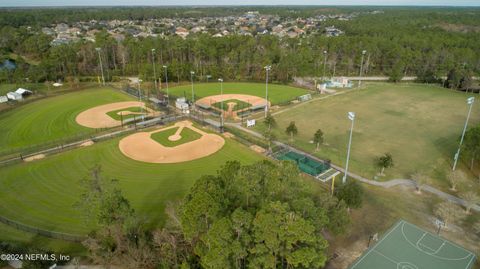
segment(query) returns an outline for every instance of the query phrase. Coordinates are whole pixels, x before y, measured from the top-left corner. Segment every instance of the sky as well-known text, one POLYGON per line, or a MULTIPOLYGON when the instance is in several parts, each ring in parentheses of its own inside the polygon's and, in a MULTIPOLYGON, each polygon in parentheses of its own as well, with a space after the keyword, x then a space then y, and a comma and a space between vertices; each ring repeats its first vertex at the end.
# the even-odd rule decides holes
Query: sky
POLYGON ((215 0, 0 0, 0 7, 7 7, 46 6, 137 6, 141 5, 152 6, 192 5, 198 6, 201 5, 397 5, 420 6, 480 6, 480 0, 392 0, 306 0, 245 0, 237 1, 215 0))

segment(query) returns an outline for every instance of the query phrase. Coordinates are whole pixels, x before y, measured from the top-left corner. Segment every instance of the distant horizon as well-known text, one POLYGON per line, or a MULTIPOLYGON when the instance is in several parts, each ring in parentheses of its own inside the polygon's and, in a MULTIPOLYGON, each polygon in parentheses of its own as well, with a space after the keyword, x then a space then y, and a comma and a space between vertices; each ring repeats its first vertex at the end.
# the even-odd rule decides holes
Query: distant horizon
POLYGON ((71 7, 224 7, 273 6, 319 6, 337 6, 342 7, 351 6, 366 7, 370 6, 375 7, 480 7, 480 2, 477 0, 461 0, 456 2, 444 0, 426 0, 422 1, 408 0, 381 1, 377 0, 365 0, 361 1, 343 0, 329 0, 325 1, 307 0, 299 0, 295 2, 291 0, 248 0, 242 1, 242 4, 225 4, 225 0, 179 0, 175 1, 161 0, 139 0, 135 1, 129 0, 7 0, 0 2, 0 8, 22 8, 49 7, 53 8, 64 7, 66 8, 71 7))

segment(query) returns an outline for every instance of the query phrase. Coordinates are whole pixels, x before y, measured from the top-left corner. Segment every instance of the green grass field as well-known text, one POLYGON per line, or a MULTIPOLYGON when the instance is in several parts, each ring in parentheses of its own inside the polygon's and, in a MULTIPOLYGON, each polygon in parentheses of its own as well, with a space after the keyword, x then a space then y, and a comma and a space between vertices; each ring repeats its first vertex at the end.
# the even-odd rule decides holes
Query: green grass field
POLYGON ((0 215, 35 227, 62 232, 82 234, 88 232, 90 228, 82 221, 81 212, 73 206, 78 200, 81 190, 78 181, 88 175, 88 171, 96 164, 101 165, 106 177, 117 179, 126 196, 141 219, 145 219, 151 225, 161 225, 164 220, 164 207, 166 201, 173 201, 182 199, 191 186, 201 175, 214 174, 219 167, 229 160, 239 160, 245 163, 250 163, 261 159, 261 156, 234 141, 227 139, 224 147, 217 153, 210 156, 186 163, 172 164, 154 164, 135 161, 123 155, 118 148, 118 138, 86 147, 73 150, 49 157, 42 160, 0 168, 0 215))
POLYGON ((95 130, 78 125, 75 121, 75 117, 81 112, 92 107, 108 103, 133 100, 129 96, 118 91, 108 88, 93 88, 90 89, 39 100, 0 114, 0 152, 33 145, 44 143, 55 140, 93 132, 95 130))
MULTIPOLYGON (((268 88, 269 94, 269 100, 273 105, 287 102, 296 98, 309 92, 308 90, 284 85, 269 84, 268 88)), ((262 97, 265 98, 265 84, 261 83, 223 83, 223 92, 226 94, 244 94, 262 97)), ((195 98, 197 100, 203 97, 215 95, 220 95, 220 85, 217 83, 197 83, 199 84, 194 84, 195 98)), ((191 99, 191 85, 182 85, 184 86, 173 87, 169 89, 171 95, 181 97, 185 96, 187 99, 191 99)))
POLYGON ((136 117, 137 118, 141 117, 141 115, 139 114, 132 114, 124 115, 122 116, 117 113, 123 111, 128 111, 138 113, 142 112, 142 108, 140 107, 128 107, 130 108, 121 109, 113 111, 107 112, 106 114, 115 120, 124 120, 136 117))
MULTIPOLYGON (((229 105, 228 107, 228 103, 235 103, 237 104, 233 107, 233 111, 235 111, 247 108, 251 106, 251 104, 244 102, 240 100, 235 99, 231 99, 229 100, 225 100, 223 103, 223 109, 224 111, 228 111, 229 105)), ((222 105, 221 102, 218 102, 211 105, 219 109, 222 109, 222 105)))
MULTIPOLYGON (((386 176, 378 179, 407 178, 415 171, 424 171, 436 180, 436 185, 445 190, 449 188, 445 175, 458 144, 468 109, 466 99, 471 95, 434 86, 411 84, 368 83, 365 88, 302 105, 274 116, 278 124, 275 131, 279 140, 290 141, 284 130, 291 121, 295 121, 298 128, 298 135, 293 143, 300 148, 313 153, 316 147, 311 141, 316 130, 320 128, 324 131, 325 143, 315 155, 329 160, 344 167, 349 133, 351 123, 347 118, 347 111, 354 111, 357 115, 354 128, 351 153, 350 171, 372 178, 380 171, 374 164, 375 158, 384 153, 389 152, 393 155, 395 166, 386 170, 386 176)), ((473 107, 470 126, 480 122, 480 106, 477 101, 473 107)), ((257 124, 256 131, 261 131, 266 127, 262 124, 257 124)))
POLYGON ((170 141, 168 138, 169 136, 174 135, 178 128, 174 128, 163 131, 154 133, 151 136, 152 139, 163 145, 167 147, 173 147, 192 141, 199 139, 202 135, 194 131, 189 128, 183 128, 180 134, 181 138, 180 140, 176 141, 170 141))

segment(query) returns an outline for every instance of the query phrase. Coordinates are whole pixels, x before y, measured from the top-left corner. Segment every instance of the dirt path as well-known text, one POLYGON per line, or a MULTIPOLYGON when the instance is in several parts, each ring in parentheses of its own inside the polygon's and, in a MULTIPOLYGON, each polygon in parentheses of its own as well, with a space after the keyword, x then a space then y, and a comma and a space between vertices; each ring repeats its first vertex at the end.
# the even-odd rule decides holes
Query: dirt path
MULTIPOLYGON (((119 102, 102 105, 86 110, 80 113, 76 118, 76 122, 80 125, 91 128, 108 128, 115 127, 121 125, 121 121, 111 118, 107 113, 112 111, 134 107, 142 107, 148 111, 148 114, 152 113, 151 109, 146 108, 144 102, 132 101, 128 101, 126 102, 119 102)), ((121 113, 127 115, 128 113, 121 113)), ((134 113, 136 112, 129 112, 134 113)))
POLYGON ((139 161, 151 163, 176 163, 190 161, 208 156, 217 152, 224 146, 225 140, 219 135, 207 133, 193 126, 192 122, 188 121, 181 121, 169 127, 149 132, 142 132, 133 134, 123 139, 119 143, 120 151, 126 156, 132 159, 139 161), (177 127, 182 128, 188 128, 202 135, 199 139, 192 141, 173 147, 167 147, 162 145, 150 137, 153 133, 165 131, 177 127))

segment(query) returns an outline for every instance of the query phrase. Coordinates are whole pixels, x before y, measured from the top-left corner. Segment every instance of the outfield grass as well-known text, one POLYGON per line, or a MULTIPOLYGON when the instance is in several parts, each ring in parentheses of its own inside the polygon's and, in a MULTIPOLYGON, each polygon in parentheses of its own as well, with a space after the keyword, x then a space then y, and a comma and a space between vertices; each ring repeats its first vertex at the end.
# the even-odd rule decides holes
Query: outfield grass
POLYGON ((164 146, 169 147, 173 147, 192 141, 199 139, 202 135, 189 128, 185 127, 186 128, 183 128, 180 134, 181 138, 180 140, 176 141, 170 141, 168 138, 169 136, 174 135, 178 128, 174 128, 151 134, 151 138, 164 146))
POLYGON ((138 214, 139 218, 146 221, 152 226, 161 225, 164 221, 164 207, 166 201, 181 200, 193 184, 201 175, 213 174, 228 160, 238 160, 248 164, 260 160, 261 156, 234 141, 227 139, 223 148, 215 154, 194 161, 175 164, 154 164, 135 161, 123 155, 118 148, 119 139, 114 139, 87 147, 77 149, 49 157, 42 160, 0 168, 0 215, 35 227, 62 232, 81 234, 87 233, 91 228, 82 221, 81 212, 73 206, 79 200, 81 191, 79 180, 86 176, 89 170, 96 164, 101 165, 106 177, 117 179, 127 198, 138 214))
MULTIPOLYGON (((351 123, 347 118, 347 111, 354 111, 357 115, 354 128, 351 152, 350 171, 372 178, 380 171, 374 164, 375 158, 389 151, 393 156, 395 166, 386 170, 386 176, 378 179, 383 180, 394 178, 409 178, 414 171, 423 171, 436 179, 436 185, 448 191, 448 182, 445 178, 446 171, 450 165, 465 121, 468 108, 466 102, 467 97, 472 95, 461 92, 457 92, 435 86, 416 84, 368 83, 364 89, 353 91, 296 107, 275 116, 278 124, 275 131, 279 139, 288 142, 289 138, 285 132, 285 127, 294 120, 298 128, 298 135, 295 139, 295 145, 309 152, 315 152, 315 145, 311 141, 315 132, 319 128, 323 130, 326 145, 322 145, 320 151, 314 154, 320 157, 332 160, 333 163, 344 166, 345 162, 349 132, 351 123)), ((480 107, 477 102, 472 109, 470 127, 480 122, 480 107)), ((266 127, 262 124, 257 124, 256 131, 261 131, 266 127)))
POLYGON ((141 107, 128 107, 130 108, 121 109, 113 111, 107 112, 106 114, 115 120, 122 120, 122 116, 124 120, 136 117, 137 118, 141 117, 141 115, 139 114, 131 114, 120 116, 118 113, 122 111, 128 111, 132 112, 139 113, 143 111, 141 107))
POLYGON ((66 241, 49 238, 31 233, 21 231, 7 225, 0 223, 0 243, 10 243, 17 246, 26 246, 38 249, 51 251, 55 253, 74 255, 84 255, 85 251, 84 247, 79 243, 70 242, 66 241))
MULTIPOLYGON (((251 106, 251 104, 244 102, 240 100, 234 99, 231 99, 223 101, 223 109, 224 111, 228 111, 229 105, 228 107, 228 103, 235 103, 237 104, 233 107, 233 111, 235 111, 247 108, 251 106)), ((222 105, 221 102, 218 102, 211 105, 219 109, 222 109, 222 105)))
POLYGON ((95 130, 78 125, 75 121, 75 117, 81 112, 92 107, 113 102, 128 101, 133 100, 130 96, 109 88, 93 88, 87 90, 79 91, 45 99, 39 100, 0 114, 0 152, 33 145, 44 143, 51 141, 83 134, 91 133, 95 130))
MULTIPOLYGON (((273 105, 290 101, 299 96, 309 93, 309 91, 304 89, 283 85, 268 84, 268 90, 269 100, 273 105)), ((261 83, 223 83, 223 94, 244 94, 262 97, 265 98, 265 84, 261 83)), ((197 83, 199 84, 194 84, 195 100, 208 96, 216 95, 220 95, 220 85, 217 83, 197 83)), ((184 96, 189 100, 192 96, 191 85, 182 85, 184 86, 173 87, 169 89, 169 94, 180 97, 184 96)))

